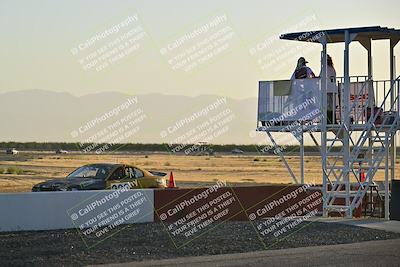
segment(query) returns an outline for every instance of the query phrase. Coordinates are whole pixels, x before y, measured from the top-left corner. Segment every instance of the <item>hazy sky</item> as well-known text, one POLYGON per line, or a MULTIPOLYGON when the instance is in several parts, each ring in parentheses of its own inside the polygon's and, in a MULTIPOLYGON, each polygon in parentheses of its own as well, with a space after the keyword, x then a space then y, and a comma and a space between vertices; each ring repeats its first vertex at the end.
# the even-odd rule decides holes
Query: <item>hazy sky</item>
MULTIPOLYGON (((400 5, 399 0, 336 1, 328 3, 320 0, 310 1, 261 1, 204 0, 200 1, 155 1, 151 0, 131 1, 72 1, 36 1, 0 0, 0 31, 1 35, 0 50, 0 92, 35 89, 69 92, 77 96, 102 91, 118 91, 131 94, 157 93, 187 95, 217 94, 237 98, 256 97, 258 80, 284 79, 290 77, 298 56, 302 54, 307 58, 315 72, 319 73, 320 45, 314 45, 298 47, 298 43, 289 41, 271 41, 269 48, 251 55, 251 49, 288 29, 305 30, 377 25, 400 28, 398 13, 400 5), (188 71, 174 70, 177 66, 169 62, 174 56, 185 60, 190 56, 183 53, 193 45, 197 45, 212 35, 211 31, 190 40, 176 48, 171 47, 180 38, 219 18, 219 24, 213 28, 214 33, 229 27, 229 35, 219 44, 221 53, 214 52, 212 56, 188 71), (131 44, 139 46, 102 70, 84 69, 79 61, 97 49, 108 45, 109 52, 113 41, 132 29, 140 30, 143 38, 131 44), (130 24, 96 42, 86 49, 82 46, 88 40, 112 27, 132 18, 130 24), (273 55, 280 56, 278 63, 260 66, 262 58, 270 60, 273 55), (171 49, 166 56, 159 52, 164 47, 171 49), (75 55, 72 51, 79 46, 84 49, 75 55), (284 52, 278 49, 284 46, 284 52)), ((388 78, 388 43, 376 42, 373 47, 375 78, 388 78)), ((351 74, 366 74, 365 53, 357 43, 352 44, 351 74)), ((338 74, 342 75, 342 45, 333 45, 329 51, 334 59, 338 74)), ((396 49, 397 69, 399 69, 400 45, 396 49)), ((89 60, 101 60, 99 52, 89 60)))

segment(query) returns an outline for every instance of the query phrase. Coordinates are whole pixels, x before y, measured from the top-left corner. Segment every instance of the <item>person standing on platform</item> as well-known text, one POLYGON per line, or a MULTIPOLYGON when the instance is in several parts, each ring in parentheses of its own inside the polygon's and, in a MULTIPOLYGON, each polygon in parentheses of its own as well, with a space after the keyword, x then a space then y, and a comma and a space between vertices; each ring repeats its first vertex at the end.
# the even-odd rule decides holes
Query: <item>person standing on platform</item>
MULTIPOLYGON (((336 106, 336 97, 338 93, 338 88, 336 84, 336 72, 334 66, 333 61, 330 55, 327 55, 327 123, 330 124, 335 124, 336 122, 335 116, 336 106)), ((319 77, 322 77, 322 69, 320 75, 319 77)))
POLYGON ((304 57, 300 57, 298 60, 296 69, 292 75, 291 80, 298 79, 315 78, 315 75, 311 69, 307 66, 305 65, 308 63, 305 59, 304 57))

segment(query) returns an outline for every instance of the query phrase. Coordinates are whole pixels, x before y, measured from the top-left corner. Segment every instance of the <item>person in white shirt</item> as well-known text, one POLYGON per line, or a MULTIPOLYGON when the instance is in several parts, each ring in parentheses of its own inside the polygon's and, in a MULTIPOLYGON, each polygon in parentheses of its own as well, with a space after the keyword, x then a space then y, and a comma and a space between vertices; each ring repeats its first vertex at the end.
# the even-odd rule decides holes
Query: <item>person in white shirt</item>
POLYGON ((300 57, 298 60, 296 68, 293 74, 292 75, 291 80, 298 79, 315 78, 315 75, 311 69, 305 65, 308 63, 305 59, 304 57, 300 57))
MULTIPOLYGON (((332 59, 330 55, 327 55, 327 123, 329 124, 333 124, 337 122, 334 118, 334 113, 336 109, 336 97, 338 93, 338 88, 336 82, 336 73, 332 59)), ((322 69, 320 74, 320 78, 322 74, 322 69)))

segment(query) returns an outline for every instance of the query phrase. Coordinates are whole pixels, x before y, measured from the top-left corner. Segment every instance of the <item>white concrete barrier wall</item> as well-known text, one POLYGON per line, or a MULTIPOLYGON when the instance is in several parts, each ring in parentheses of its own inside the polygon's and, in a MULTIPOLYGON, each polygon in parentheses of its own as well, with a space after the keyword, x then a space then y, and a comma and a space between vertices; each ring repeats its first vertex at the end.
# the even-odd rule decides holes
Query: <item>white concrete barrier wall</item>
POLYGON ((12 193, 4 193, 0 194, 0 231, 42 230, 63 229, 85 227, 91 227, 96 224, 115 225, 133 223, 154 222, 154 190, 150 189, 139 189, 141 190, 109 191, 111 190, 91 191, 48 192, 12 193))

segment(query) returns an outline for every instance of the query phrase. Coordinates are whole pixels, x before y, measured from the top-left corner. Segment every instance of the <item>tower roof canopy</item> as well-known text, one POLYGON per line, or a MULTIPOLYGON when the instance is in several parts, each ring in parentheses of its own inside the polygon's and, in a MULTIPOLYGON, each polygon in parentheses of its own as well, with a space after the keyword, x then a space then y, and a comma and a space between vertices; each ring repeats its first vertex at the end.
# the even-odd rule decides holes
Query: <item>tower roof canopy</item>
POLYGON ((281 34, 280 39, 300 41, 313 42, 319 43, 322 36, 325 35, 328 43, 339 43, 345 41, 345 33, 347 30, 351 34, 357 34, 354 40, 358 41, 368 39, 376 40, 393 39, 400 39, 400 29, 389 28, 385 27, 375 26, 369 27, 346 28, 340 29, 320 30, 301 32, 281 34))

